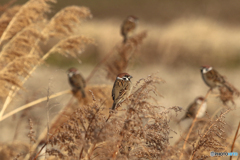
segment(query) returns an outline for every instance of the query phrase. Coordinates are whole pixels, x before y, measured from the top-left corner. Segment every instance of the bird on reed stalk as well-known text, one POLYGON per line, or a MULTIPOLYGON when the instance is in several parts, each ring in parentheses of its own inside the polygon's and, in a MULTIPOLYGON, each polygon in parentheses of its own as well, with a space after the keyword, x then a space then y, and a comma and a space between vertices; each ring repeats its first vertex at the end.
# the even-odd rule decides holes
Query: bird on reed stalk
POLYGON ((214 88, 218 87, 222 87, 223 86, 227 88, 227 89, 233 93, 234 93, 239 96, 240 94, 240 92, 232 85, 228 82, 227 82, 225 77, 220 74, 214 69, 213 68, 212 66, 204 65, 206 66, 202 66, 201 70, 201 74, 204 81, 206 85, 210 87, 211 91, 214 88))
POLYGON ((113 101, 114 101, 112 106, 112 110, 116 110, 115 109, 119 103, 123 102, 130 94, 131 93, 132 85, 131 80, 132 76, 127 73, 120 73, 116 78, 116 79, 113 86, 112 93, 112 97, 113 101))
POLYGON ((123 22, 121 26, 121 34, 123 37, 123 43, 126 43, 128 38, 131 36, 136 29, 138 22, 138 18, 134 16, 128 16, 123 22))
POLYGON ((73 94, 74 93, 78 93, 76 92, 81 91, 82 95, 82 97, 83 99, 86 95, 84 89, 86 87, 86 83, 84 79, 81 74, 80 74, 76 68, 72 67, 73 68, 68 69, 68 76, 69 82, 72 87, 73 94))
POLYGON ((194 100, 194 102, 189 105, 186 113, 184 117, 179 120, 178 123, 179 123, 184 120, 188 118, 192 118, 194 119, 197 115, 197 118, 202 118, 205 114, 207 108, 207 104, 205 99, 203 98, 205 97, 200 97, 202 96, 198 97, 194 100), (199 113, 198 111, 199 109, 199 113))

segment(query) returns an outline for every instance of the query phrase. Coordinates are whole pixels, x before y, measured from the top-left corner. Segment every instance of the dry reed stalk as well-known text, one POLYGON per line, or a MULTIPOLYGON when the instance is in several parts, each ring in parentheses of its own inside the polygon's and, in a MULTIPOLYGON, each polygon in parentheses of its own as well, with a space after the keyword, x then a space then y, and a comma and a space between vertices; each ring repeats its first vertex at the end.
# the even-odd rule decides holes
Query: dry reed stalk
POLYGON ((225 125, 225 122, 222 121, 222 117, 223 119, 225 114, 226 115, 230 110, 231 109, 227 109, 227 110, 220 114, 220 116, 208 127, 207 131, 204 131, 204 134, 200 135, 200 139, 196 145, 194 147, 193 152, 191 156, 190 160, 194 160, 193 159, 197 151, 198 150, 203 146, 206 150, 207 146, 208 148, 213 147, 217 152, 219 146, 222 147, 222 143, 217 141, 217 140, 210 136, 211 132, 213 132, 213 134, 217 135, 218 138, 222 139, 222 133, 219 133, 216 131, 212 129, 215 127, 219 130, 219 132, 224 132, 223 129, 222 125, 225 125), (218 123, 220 124, 217 124, 218 123))
POLYGON ((66 91, 62 91, 49 96, 50 97, 44 97, 31 102, 19 107, 16 109, 8 113, 1 117, 0 122, 9 117, 17 113, 30 107, 33 107, 35 105, 45 101, 49 98, 50 99, 51 99, 64 95, 68 93, 72 93, 71 92, 70 90, 64 90, 66 91))
MULTIPOLYGON (((217 114, 217 112, 218 114, 221 109, 222 111, 222 109, 220 106, 211 116, 210 122, 211 120, 212 122, 214 118, 217 114)), ((201 135, 202 134, 204 134, 204 132, 207 126, 207 124, 206 123, 202 129, 201 135)), ((196 142, 196 144, 197 144, 200 139, 199 138, 196 142)))
MULTIPOLYGON (((0 122, 3 114, 5 110, 10 103, 12 99, 15 95, 22 85, 28 78, 37 67, 44 62, 45 59, 52 53, 60 53, 64 55, 70 56, 77 57, 76 51, 78 51, 78 54, 82 53, 85 49, 85 45, 92 43, 94 43, 93 39, 87 38, 83 36, 72 36, 74 37, 70 37, 61 41, 57 44, 47 53, 42 57, 40 61, 34 62, 37 63, 28 74, 22 82, 22 84, 17 83, 15 84, 19 87, 17 88, 12 88, 13 90, 9 92, 9 94, 0 113, 0 122)), ((16 66, 16 70, 18 66, 16 66)), ((0 75, 1 77, 1 73, 0 71, 0 75)), ((16 77, 15 79, 17 79, 16 77)))
MULTIPOLYGON (((200 106, 194 119, 189 130, 187 135, 185 139, 184 146, 183 144, 182 150, 184 150, 186 146, 186 144, 191 133, 195 123, 197 120, 197 115, 198 115, 202 105, 203 105, 204 102, 202 102, 200 106)), ((209 89, 207 93, 204 98, 204 99, 208 99, 207 98, 211 90, 209 89)), ((179 159, 181 160, 182 156, 183 156, 183 152, 182 152, 179 159)))
POLYGON ((144 31, 140 33, 135 35, 129 39, 128 43, 124 44, 122 42, 119 44, 113 47, 113 49, 97 64, 87 78, 86 81, 87 82, 91 79, 96 72, 102 67, 100 66, 105 64, 105 69, 107 72, 108 73, 107 78, 109 78, 112 80, 114 80, 116 75, 119 73, 123 72, 127 69, 130 58, 137 52, 139 47, 142 43, 145 38, 146 38, 148 32, 144 31))
MULTIPOLYGON (((78 103, 70 103, 73 99, 72 97, 71 99, 67 105, 60 111, 60 114, 56 115, 53 120, 52 119, 49 129, 50 127, 50 129, 49 133, 46 127, 41 133, 36 142, 31 148, 31 150, 35 151, 38 146, 40 142, 44 141, 47 142, 46 139, 47 135, 51 136, 55 134, 56 131, 60 126, 68 121, 68 117, 75 113, 73 112, 80 107, 78 106, 81 105, 87 105, 87 104, 92 102, 92 93, 90 92, 86 92, 86 97, 83 101, 80 97, 82 96, 76 97, 78 99, 78 103)), ((112 86, 106 85, 94 85, 92 86, 86 86, 86 91, 88 90, 94 92, 95 94, 94 93, 95 98, 100 99, 106 99, 104 98, 109 96, 107 95, 111 95, 111 92, 112 86)), ((111 106, 112 102, 112 99, 109 98, 107 101, 104 101, 104 105, 109 106, 111 106)), ((101 113, 105 114, 107 112, 108 114, 108 108, 104 108, 103 112, 101 113)), ((29 159, 30 155, 30 153, 26 155, 24 159, 26 160, 29 159)), ((41 99, 43 100, 47 100, 47 97, 45 97, 41 99)), ((52 95, 48 98, 50 99, 53 98, 52 95)), ((28 105, 29 106, 33 104, 29 104, 24 105, 27 107, 26 105, 28 105)), ((70 89, 66 92, 70 93, 70 89)), ((35 102, 30 102, 33 103, 35 102)))
POLYGON ((94 91, 90 94, 94 94, 92 102, 85 106, 79 107, 74 113, 69 116, 69 119, 60 126, 56 128, 57 133, 51 138, 49 143, 55 146, 62 146, 62 148, 58 151, 54 148, 48 150, 48 154, 57 156, 59 158, 67 157, 77 159, 93 159, 91 158, 104 159, 112 157, 119 158, 119 157, 140 158, 144 158, 153 159, 164 154, 164 150, 168 144, 169 134, 170 129, 168 125, 169 122, 167 116, 170 110, 176 110, 173 108, 166 109, 161 112, 158 109, 162 108, 162 106, 154 105, 149 101, 156 99, 150 95, 152 93, 157 95, 155 84, 164 82, 160 79, 153 76, 149 76, 145 79, 140 79, 135 86, 135 90, 126 102, 126 111, 121 115, 113 113, 106 117, 102 112, 104 108, 111 106, 111 103, 106 107, 103 100, 99 100, 94 91), (128 152, 124 152, 124 150, 129 147, 131 148, 128 152))
MULTIPOLYGON (((87 38, 83 36, 76 36, 68 37, 72 34, 74 34, 74 26, 75 28, 83 22, 85 18, 90 18, 92 17, 91 13, 89 9, 85 7, 81 7, 71 6, 72 7, 67 7, 58 12, 43 29, 41 33, 43 35, 44 35, 45 39, 47 39, 51 37, 59 37, 66 38, 60 42, 56 45, 47 53, 42 57, 41 62, 40 64, 40 62, 30 71, 30 75, 35 69, 39 65, 53 52, 58 52, 66 56, 72 56, 76 58, 77 54, 81 54, 84 50, 85 48, 84 44, 93 43, 93 39, 87 38), (67 51, 63 52, 65 48, 66 50, 67 51), (83 44, 80 43, 83 42, 83 44)), ((31 49, 30 54, 34 53, 35 47, 31 49)), ((24 83, 28 77, 26 77, 23 82, 24 83)), ((40 41, 37 41, 36 45, 40 41)))
MULTIPOLYGON (((235 143, 238 136, 238 132, 240 128, 240 122, 239 122, 235 135, 233 140, 231 148, 231 152, 233 152, 234 146, 235 143)), ((232 160, 232 156, 230 156, 230 160, 232 160)))
POLYGON ((46 12, 49 12, 50 6, 46 3, 51 1, 35 0, 37 1, 31 0, 19 9, 19 10, 15 15, 11 20, 7 27, 1 36, 0 43, 4 40, 11 39, 4 47, 0 55, 1 65, 0 64, 1 70, 1 81, 2 87, 0 96, 4 96, 8 93, 8 96, 4 104, 0 113, 1 118, 10 101, 11 103, 11 98, 16 94, 10 90, 17 88, 15 86, 21 87, 20 77, 28 75, 28 71, 32 66, 36 62, 39 55, 28 55, 29 49, 30 51, 32 47, 37 48, 37 46, 33 43, 40 37, 42 37, 36 29, 34 30, 32 24, 40 20, 44 20, 46 12))
POLYGON ((93 39, 84 36, 78 35, 76 36, 71 36, 66 39, 65 39, 61 41, 56 45, 44 56, 43 60, 45 60, 48 55, 52 53, 58 53, 63 55, 67 57, 70 56, 75 58, 78 59, 78 55, 85 51, 85 49, 86 45, 90 44, 94 44, 95 43, 93 39))
POLYGON ((145 31, 142 32, 137 34, 133 36, 129 39, 127 43, 120 43, 122 44, 118 46, 114 52, 116 52, 114 57, 108 61, 106 63, 105 69, 107 72, 107 78, 113 80, 115 80, 117 74, 118 75, 120 73, 126 72, 129 62, 133 55, 136 54, 139 48, 143 41, 147 36, 147 32, 145 31))
POLYGON ((103 65, 110 57, 114 52, 114 50, 117 48, 114 47, 111 52, 110 52, 97 64, 86 79, 86 82, 89 82, 90 80, 96 72, 97 72, 101 65, 103 65))
MULTIPOLYGON (((32 145, 30 150, 35 151, 39 145, 42 139, 45 137, 48 130, 47 127, 46 127, 39 136, 37 140, 35 141, 37 142, 32 145)), ((29 153, 25 154, 24 160, 29 160, 30 157, 32 153, 31 152, 27 152, 29 153)), ((45 145, 44 144, 38 153, 40 154, 42 150, 47 144, 46 142, 45 145)))
MULTIPOLYGON (((36 22, 36 21, 40 21, 46 19, 45 14, 50 12, 50 5, 48 4, 49 2, 53 3, 57 1, 54 0, 29 0, 26 4, 21 7, 20 9, 12 19, 10 23, 8 25, 6 29, 3 33, 0 39, 0 46, 4 40, 7 40, 12 38, 13 37, 20 31, 26 27, 36 22)), ((0 57, 1 59, 1 55, 0 53, 0 57)))
MULTIPOLYGON (((31 70, 29 73, 29 75, 31 75, 35 69, 45 61, 50 54, 55 53, 59 53, 66 56, 71 56, 77 58, 77 55, 83 53, 87 44, 93 44, 94 42, 94 40, 83 36, 73 36, 62 40, 55 45, 50 51, 45 54, 31 70)), ((22 83, 26 83, 25 82, 29 77, 30 76, 26 76, 22 83)), ((16 93, 18 90, 17 88, 14 92, 16 95, 16 93)), ((7 104, 11 103, 7 101, 8 102, 7 104)), ((1 115, 0 117, 1 119, 1 115)))
MULTIPOLYGON (((127 104, 127 109, 124 115, 125 119, 118 119, 114 113, 110 118, 107 119, 109 123, 117 123, 118 126, 114 125, 117 129, 117 134, 115 134, 114 140, 110 141, 115 143, 111 150, 106 151, 107 149, 106 147, 101 149, 94 150, 96 143, 92 144, 91 151, 88 150, 87 158, 92 158, 93 154, 97 154, 100 159, 106 159, 110 153, 109 158, 119 158, 121 157, 125 159, 127 158, 134 159, 144 158, 149 159, 153 159, 160 156, 164 150, 164 146, 168 144, 168 139, 167 137, 169 132, 167 130, 169 129, 167 121, 166 116, 170 109, 167 109, 161 112, 156 112, 157 109, 159 109, 159 106, 155 106, 148 102, 148 100, 154 98, 150 95, 150 91, 156 94, 154 84, 162 83, 162 80, 152 76, 150 76, 145 79, 138 81, 135 87, 139 86, 129 98, 126 102, 127 104), (145 119, 146 119, 150 122, 143 125, 145 119)), ((112 146, 110 142, 107 143, 112 146)))
POLYGON ((12 19, 19 10, 21 7, 20 5, 16 5, 18 6, 14 6, 10 8, 9 8, 1 15, 0 20, 0 25, 1 23, 0 28, 0 37, 1 37, 3 33, 12 19))
MULTIPOLYGON (((77 51, 78 54, 80 54, 84 51, 85 47, 81 42, 85 44, 90 43, 94 43, 92 39, 81 36, 76 36, 68 37, 66 36, 70 35, 74 33, 74 28, 70 28, 74 26, 80 25, 85 18, 90 18, 92 17, 91 13, 89 9, 85 7, 79 7, 73 6, 71 7, 67 7, 58 12, 50 21, 46 26, 41 33, 43 34, 46 39, 50 38, 51 37, 67 37, 67 38, 63 40, 52 48, 49 52, 45 54, 37 65, 29 72, 30 74, 53 52, 59 52, 64 55, 66 56, 70 56, 70 55, 76 58, 77 54, 73 52, 77 51), (63 50, 66 49, 65 54, 64 54, 63 50), (80 51, 76 50, 80 48, 80 51)), ((33 54, 33 53, 35 49, 33 47, 29 54, 33 54)), ((24 84, 29 77, 28 75, 23 81, 24 84)), ((38 41, 36 44, 37 45, 38 41)))
MULTIPOLYGON (((215 123, 218 123, 219 119, 220 118, 230 110, 227 106, 228 110, 220 115, 220 117, 215 120, 214 119, 214 118, 218 112, 223 108, 219 107, 211 116, 211 117, 208 121, 204 126, 201 126, 201 130, 203 130, 199 134, 201 138, 198 138, 194 143, 197 145, 193 147, 195 148, 194 149, 193 153, 190 158, 192 159, 194 158, 194 154, 199 150, 201 146, 199 141, 201 141, 206 135, 209 131, 209 130, 213 130, 214 126, 215 128, 215 123), (206 127, 210 127, 209 128, 206 132, 206 127), (210 126, 207 124, 212 123, 210 126)), ((219 89, 220 93, 220 96, 219 96, 225 106, 227 101, 232 101, 234 105, 233 98, 233 94, 235 94, 228 89, 224 87, 220 87, 219 89)), ((217 132, 219 131, 211 131, 217 134, 216 135, 220 138, 223 138, 220 136, 218 136, 222 134, 223 133, 219 133, 217 132)), ((215 150, 219 149, 217 146, 217 144, 213 145, 217 148, 215 148, 215 150)), ((207 139, 211 140, 209 139, 214 139, 214 137, 212 137, 207 139)), ((204 142, 206 146, 207 143, 208 142, 204 142)), ((224 132, 223 131, 222 129, 221 131, 218 132, 224 132)), ((208 148, 212 146, 210 145, 209 145, 208 148)), ((202 151, 199 152, 203 153, 202 151)), ((216 143, 218 142, 216 141, 215 141, 216 143)), ((224 127, 219 127, 222 128, 224 127)), ((222 123, 221 121, 220 123, 222 123)), ((213 142, 212 144, 214 144, 213 142)))
MULTIPOLYGON (((42 32, 37 31, 36 28, 29 26, 15 36, 13 38, 8 44, 4 46, 4 52, 0 56, 0 57, 6 55, 5 58, 1 58, 2 61, 1 66, 4 67, 0 73, 1 81, 4 85, 0 86, 4 87, 0 95, 4 96, 8 92, 8 96, 6 99, 2 109, 0 113, 0 120, 8 105, 9 105, 13 98, 21 87, 37 67, 38 66, 43 63, 46 58, 52 53, 60 53, 66 56, 72 56, 77 58, 77 55, 83 52, 86 44, 93 43, 92 39, 81 36, 68 36, 72 34, 74 30, 85 18, 92 17, 89 9, 85 7, 72 7, 67 7, 62 10, 47 23, 45 27, 42 28, 42 32), (47 53, 43 55, 38 47, 40 39, 42 41, 47 39, 52 36, 59 37, 66 37, 56 45, 47 53), (15 41, 17 45, 12 45, 15 47, 9 48, 8 46, 15 41), (20 66, 19 66, 23 60, 25 61, 25 68, 20 66), (20 48, 16 48, 20 44, 18 42, 23 42, 22 46, 20 48), (21 33, 25 33, 24 31, 30 35, 20 34, 21 33), (31 41, 31 37, 36 38, 31 41), (21 35, 23 36, 16 36, 21 35), (16 67, 13 69, 11 68, 16 67)), ((25 11, 28 9, 31 11, 33 6, 28 8, 28 3, 22 7, 25 7, 25 11)), ((40 5, 44 1, 40 0, 40 5)), ((18 20, 16 20, 16 25, 18 25, 18 20)), ((43 16, 39 19, 36 20, 42 20, 43 16)), ((41 9, 42 5, 37 9, 41 9)), ((17 13, 15 17, 19 15, 17 13)), ((3 32, 7 34, 7 31, 3 32)), ((43 13, 46 9, 42 11, 43 13)))
POLYGON ((27 136, 28 136, 30 140, 30 145, 33 141, 34 144, 36 142, 35 137, 35 131, 33 129, 33 122, 31 118, 29 118, 28 122, 29 120, 29 132, 27 136))
MULTIPOLYGON (((8 96, 4 104, 0 113, 0 119, 11 100, 15 94, 12 90, 16 87, 20 88, 22 86, 21 81, 22 77, 28 76, 28 70, 30 70, 34 64, 38 62, 39 54, 29 55, 28 53, 32 48, 32 46, 37 39, 42 36, 31 26, 28 27, 24 29, 11 39, 3 48, 2 53, 1 51, 2 58, 0 58, 0 81, 1 87, 0 96, 3 97, 8 94, 8 96)), ((37 48, 39 47, 35 46, 33 46, 37 48)))
POLYGON ((0 58, 0 73, 2 89, 1 93, 0 93, 3 98, 4 94, 8 93, 9 88, 13 85, 20 87, 21 87, 21 77, 24 77, 28 75, 28 70, 31 69, 34 64, 38 62, 39 57, 41 56, 41 52, 36 53, 32 55, 27 54, 31 51, 33 47, 39 50, 38 46, 35 46, 35 42, 40 38, 43 38, 40 33, 36 30, 34 26, 31 26, 24 29, 11 39, 3 48, 1 52, 2 58, 0 58))
MULTIPOLYGON (((86 92, 86 96, 84 99, 80 96, 82 95, 75 95, 78 101, 77 103, 71 103, 73 104, 68 103, 62 110, 59 115, 56 116, 52 122, 50 129, 50 133, 54 132, 59 126, 67 121, 69 116, 71 116, 77 108, 78 109, 80 105, 82 107, 91 103, 92 103, 93 100, 92 93, 94 93, 94 99, 101 99, 101 102, 102 100, 104 106, 109 106, 112 104, 112 99, 108 96, 112 94, 111 93, 112 86, 110 85, 90 85, 86 86, 85 90, 89 92, 86 92)), ((104 107, 101 113, 105 115, 109 114, 108 113, 108 108, 106 107, 106 108, 104 107)))
MULTIPOLYGON (((205 159, 209 157, 209 150, 219 151, 220 152, 224 152, 226 151, 226 147, 224 148, 224 144, 226 145, 225 146, 230 145, 225 142, 226 141, 224 137, 222 136, 226 135, 224 131, 225 122, 223 120, 224 116, 229 110, 225 112, 220 114, 220 116, 215 119, 216 114, 220 112, 219 111, 223 109, 222 107, 218 107, 218 109, 210 116, 212 117, 202 119, 198 119, 194 126, 192 130, 191 137, 190 135, 187 142, 190 144, 189 148, 186 147, 185 150, 181 150, 181 154, 186 153, 186 156, 189 156, 189 158, 185 157, 185 159, 192 159, 190 158, 197 159, 205 159), (192 157, 194 151, 194 155, 198 152, 197 157, 192 157), (205 141, 202 140, 204 139, 205 141)), ((188 132, 191 126, 190 126, 179 139, 175 144, 174 146, 175 150, 179 150, 181 144, 182 139, 184 144, 185 141, 186 142, 184 138, 189 132, 188 132)))

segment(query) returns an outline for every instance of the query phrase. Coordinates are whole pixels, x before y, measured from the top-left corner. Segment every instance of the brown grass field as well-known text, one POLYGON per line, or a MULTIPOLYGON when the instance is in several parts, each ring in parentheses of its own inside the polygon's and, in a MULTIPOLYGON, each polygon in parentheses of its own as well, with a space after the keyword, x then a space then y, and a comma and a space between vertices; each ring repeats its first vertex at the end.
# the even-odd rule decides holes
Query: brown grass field
MULTIPOLYGON (((218 3, 214 1, 205 4, 213 7, 213 11, 196 9, 194 3, 186 0, 179 7, 180 12, 186 8, 185 14, 177 14, 175 2, 158 1, 163 10, 143 13, 138 9, 132 11, 141 18, 136 32, 123 45, 120 30, 122 18, 126 13, 117 9, 111 12, 117 16, 109 15, 108 2, 103 0, 107 5, 97 7, 98 3, 88 2, 82 2, 90 5, 85 7, 76 5, 70 6, 62 2, 55 4, 55 0, 30 0, 20 5, 22 1, 11 0, 0 5, 0 107, 0 160, 14 159, 18 160, 55 159, 132 159, 167 159, 171 160, 186 159, 227 159, 240 160, 240 98, 231 92, 219 92, 218 87, 209 93, 209 87, 203 82, 200 72, 200 65, 210 64, 223 75, 235 88, 240 89, 240 44, 240 28, 238 24, 236 15, 239 11, 236 6, 239 2, 233 0, 227 4, 222 1, 218 3), (112 87, 117 74, 122 72, 127 72, 133 76, 132 83, 134 87, 129 97, 113 112, 109 112, 113 102, 111 95, 112 87), (205 117, 198 119, 187 119, 178 124, 177 121, 185 115, 187 107, 198 96, 206 97, 208 106, 205 117), (73 66, 77 68, 86 80, 86 98, 82 98, 80 93, 72 94, 66 71, 73 66), (239 156, 210 156, 210 151, 219 152, 237 152, 239 156), (160 17, 150 18, 153 14, 158 14, 160 17), (193 16, 185 16, 191 12, 193 16)), ((146 4, 142 1, 138 4, 143 7, 143 11, 157 8, 157 2, 146 4)), ((124 7, 123 2, 110 5, 118 5, 124 7)), ((132 10, 130 6, 126 6, 126 11, 132 10)), ((199 7, 204 9, 203 4, 199 2, 199 7)), ((134 2, 127 2, 133 6, 134 2)))

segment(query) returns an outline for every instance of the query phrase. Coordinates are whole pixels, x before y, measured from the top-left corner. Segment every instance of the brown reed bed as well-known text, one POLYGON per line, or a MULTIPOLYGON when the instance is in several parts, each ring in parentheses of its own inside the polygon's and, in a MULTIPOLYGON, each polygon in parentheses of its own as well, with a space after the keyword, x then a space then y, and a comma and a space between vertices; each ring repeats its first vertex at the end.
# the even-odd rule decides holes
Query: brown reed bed
MULTIPOLYGON (((118 73, 129 71, 129 65, 134 63, 135 58, 140 55, 141 47, 147 37, 147 31, 140 32, 132 36, 125 44, 119 43, 101 60, 87 77, 86 98, 82 98, 80 93, 73 94, 67 105, 49 122, 49 100, 55 97, 71 94, 70 90, 63 91, 52 95, 48 92, 46 97, 28 103, 6 114, 5 111, 15 98, 19 90, 24 90, 23 86, 38 66, 42 65, 50 54, 58 53, 67 57, 72 57, 81 62, 80 56, 88 45, 97 43, 92 39, 78 34, 79 28, 83 21, 92 17, 90 10, 85 7, 72 6, 64 8, 49 20, 46 15, 51 11, 51 5, 55 0, 31 0, 22 6, 8 7, 0 18, 1 35, 0 43, 1 47, 0 58, 0 95, 4 100, 0 113, 0 123, 4 123, 5 119, 11 117, 28 108, 41 102, 46 101, 48 123, 45 129, 36 132, 37 124, 33 119, 29 117, 29 131, 27 135, 31 143, 20 142, 16 143, 2 143, 0 149, 0 157, 4 159, 56 159, 167 159, 210 159, 210 151, 221 152, 239 152, 239 128, 230 131, 224 117, 237 108, 228 102, 234 103, 235 96, 225 88, 219 88, 218 96, 223 103, 214 114, 205 116, 202 120, 195 118, 190 127, 186 129, 174 145, 170 145, 171 133, 179 134, 170 127, 172 118, 177 116, 178 112, 183 112, 182 108, 177 106, 165 107, 159 104, 162 97, 157 88, 166 82, 155 74, 149 75, 139 79, 134 85, 131 95, 113 112, 109 112, 112 102, 111 95, 112 85, 101 85, 89 84, 90 79, 98 77, 94 74, 100 71, 106 75, 104 79, 113 81, 118 73), (41 45, 45 45, 50 38, 57 38, 58 42, 51 47, 48 52, 43 52, 41 45)), ((209 98, 209 90, 204 98, 209 98)), ((21 119, 27 119, 23 115, 21 119)))

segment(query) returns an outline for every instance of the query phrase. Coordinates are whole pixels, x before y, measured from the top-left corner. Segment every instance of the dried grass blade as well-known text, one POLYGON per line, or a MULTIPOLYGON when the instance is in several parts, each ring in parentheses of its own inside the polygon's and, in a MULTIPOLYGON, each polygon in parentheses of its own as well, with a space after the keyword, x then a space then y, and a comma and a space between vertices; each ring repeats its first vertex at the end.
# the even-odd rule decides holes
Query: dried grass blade
MULTIPOLYGON (((233 141, 231 149, 231 152, 233 152, 234 146, 235 143, 238 135, 238 132, 240 128, 240 122, 239 122, 235 135, 233 141)), ((232 160, 232 156, 230 156, 230 160, 232 160)))
POLYGON ((0 28, 0 37, 1 37, 3 33, 12 19, 22 6, 18 5, 13 7, 12 7, 8 9, 1 15, 0 20, 0 25, 1 23, 0 28))
POLYGON ((49 96, 38 99, 22 106, 8 113, 3 116, 0 115, 0 122, 9 117, 23 110, 33 106, 37 104, 47 100, 50 99, 55 98, 62 95, 69 93, 71 93, 71 91, 69 90, 64 90, 66 91, 62 91, 49 96))
POLYGON ((45 14, 49 12, 50 12, 50 5, 47 3, 51 2, 55 2, 55 0, 30 0, 24 5, 23 5, 13 18, 9 24, 6 29, 3 33, 0 39, 0 45, 5 40, 11 39, 14 36, 20 31, 24 28, 36 22, 36 21, 40 21, 44 19, 45 19, 45 14))

